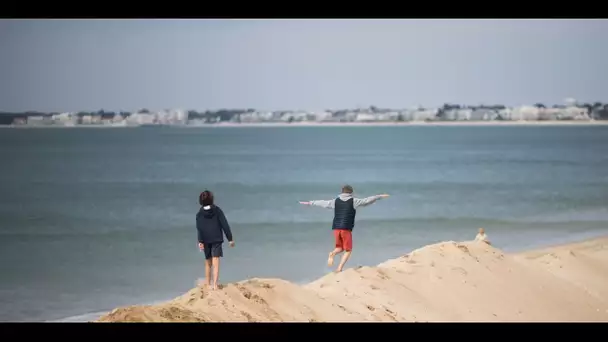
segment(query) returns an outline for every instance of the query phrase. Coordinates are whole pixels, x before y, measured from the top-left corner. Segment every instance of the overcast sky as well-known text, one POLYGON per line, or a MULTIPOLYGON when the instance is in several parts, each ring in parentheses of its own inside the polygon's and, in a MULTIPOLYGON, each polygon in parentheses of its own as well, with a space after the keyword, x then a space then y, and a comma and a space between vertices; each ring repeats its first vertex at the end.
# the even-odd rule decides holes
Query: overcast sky
POLYGON ((563 103, 567 96, 583 101, 608 101, 608 20, 240 20, 0 20, 0 111, 38 110, 42 111, 123 110, 179 108, 186 109, 252 108, 264 110, 289 109, 320 110, 374 105, 380 107, 403 108, 417 105, 434 106, 446 103, 519 105, 539 102, 547 104, 563 103))

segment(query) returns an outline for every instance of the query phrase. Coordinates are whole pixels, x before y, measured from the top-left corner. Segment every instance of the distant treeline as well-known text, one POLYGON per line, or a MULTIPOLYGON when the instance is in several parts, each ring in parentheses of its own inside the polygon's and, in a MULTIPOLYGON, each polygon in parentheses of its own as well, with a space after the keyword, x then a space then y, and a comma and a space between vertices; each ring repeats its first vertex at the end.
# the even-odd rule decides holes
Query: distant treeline
MULTIPOLYGON (((257 110, 249 108, 250 109, 222 109, 213 111, 209 110, 202 112, 191 110, 187 111, 189 120, 202 120, 207 122, 228 121, 235 119, 239 122, 239 116, 242 114, 255 112, 257 110)), ((60 113, 54 112, 49 113, 33 111, 25 112, 0 112, 0 125, 9 125, 14 123, 15 119, 26 119, 32 117, 50 117, 60 113)), ((444 117, 445 113, 453 110, 464 109, 477 110, 482 109, 498 111, 506 109, 505 105, 487 105, 471 106, 445 103, 442 107, 438 108, 436 117, 439 121, 444 117)), ((578 107, 587 109, 587 114, 595 119, 604 120, 608 120, 608 104, 604 104, 600 102, 596 102, 592 104, 588 103, 577 104, 578 107)), ((80 118, 87 116, 96 116, 103 120, 113 119, 116 115, 120 115, 125 119, 134 113, 122 111, 117 112, 101 110, 88 112, 84 110, 75 114, 80 118)), ((386 113, 400 110, 370 106, 369 108, 330 110, 326 110, 334 116, 342 116, 349 112, 355 112, 386 113)), ((539 103, 533 105, 538 108, 550 108, 543 104, 539 103)), ((144 108, 135 113, 151 113, 149 110, 144 108)), ((563 105, 553 105, 552 108, 567 108, 563 105)), ((280 114, 294 111, 275 111, 280 114)), ((425 110, 423 107, 418 110, 425 110)))

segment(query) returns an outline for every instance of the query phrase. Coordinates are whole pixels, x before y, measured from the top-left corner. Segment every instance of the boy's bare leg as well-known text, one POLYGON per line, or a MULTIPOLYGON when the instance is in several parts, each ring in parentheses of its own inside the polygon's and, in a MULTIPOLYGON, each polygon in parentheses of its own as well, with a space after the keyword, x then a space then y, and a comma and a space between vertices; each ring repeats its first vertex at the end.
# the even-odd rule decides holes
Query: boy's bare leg
POLYGON ((211 278, 210 274, 211 270, 211 263, 212 263, 211 259, 206 259, 205 262, 205 284, 208 288, 210 286, 211 282, 211 278))
POLYGON ((218 257, 214 257, 212 258, 213 270, 213 290, 216 290, 218 287, 219 272, 220 262, 220 258, 218 257))
POLYGON ((351 254, 351 251, 346 251, 343 255, 341 259, 341 261, 336 270, 336 272, 341 272, 345 264, 348 260, 351 254))
POLYGON ((331 267, 333 264, 335 255, 336 255, 342 252, 343 250, 340 248, 335 248, 334 250, 329 253, 327 265, 331 267))

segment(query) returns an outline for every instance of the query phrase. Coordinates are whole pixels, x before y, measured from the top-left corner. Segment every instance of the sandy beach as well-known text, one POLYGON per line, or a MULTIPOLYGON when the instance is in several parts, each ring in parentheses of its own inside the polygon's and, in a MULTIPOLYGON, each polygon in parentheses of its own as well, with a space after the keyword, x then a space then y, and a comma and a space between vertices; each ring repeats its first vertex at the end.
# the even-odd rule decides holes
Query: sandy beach
POLYGON ((155 305, 142 305, 118 308, 99 318, 98 322, 330 322, 388 321, 392 322, 463 321, 608 321, 608 236, 588 241, 514 254, 507 254, 482 242, 442 242, 420 248, 393 260, 389 260, 374 267, 354 267, 346 269, 341 273, 331 273, 311 283, 301 286, 279 279, 252 279, 224 285, 220 290, 212 291, 198 287, 173 300, 155 305))

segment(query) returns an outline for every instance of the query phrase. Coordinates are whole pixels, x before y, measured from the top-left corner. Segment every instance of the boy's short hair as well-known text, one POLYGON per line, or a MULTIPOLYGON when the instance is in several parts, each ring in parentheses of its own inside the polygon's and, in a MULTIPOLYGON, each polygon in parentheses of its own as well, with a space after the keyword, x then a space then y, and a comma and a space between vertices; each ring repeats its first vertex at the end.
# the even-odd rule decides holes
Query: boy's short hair
POLYGON ((199 195, 199 204, 202 206, 214 205, 214 199, 212 191, 206 190, 199 195))
POLYGON ((352 194, 353 192, 353 187, 349 185, 344 185, 342 188, 342 193, 347 193, 352 194))

